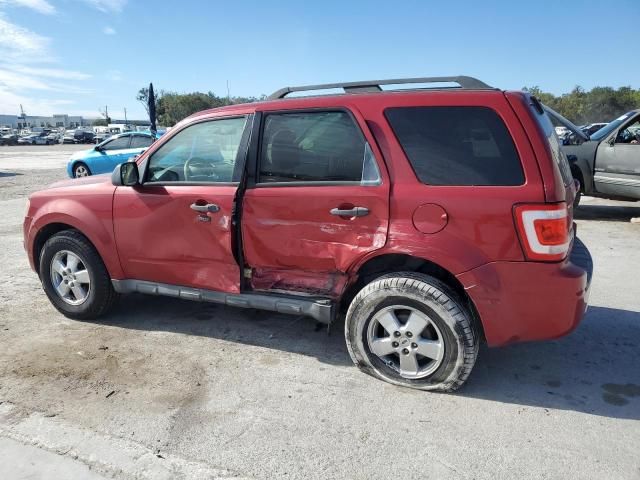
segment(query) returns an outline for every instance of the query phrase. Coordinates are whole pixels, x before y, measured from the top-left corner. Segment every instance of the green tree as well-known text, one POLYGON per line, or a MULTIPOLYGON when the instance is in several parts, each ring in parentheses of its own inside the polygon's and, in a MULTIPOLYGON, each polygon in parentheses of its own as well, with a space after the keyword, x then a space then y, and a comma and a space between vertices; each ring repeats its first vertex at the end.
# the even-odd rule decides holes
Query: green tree
POLYGON ((92 124, 92 126, 108 126, 107 121, 103 118, 98 118, 100 119, 95 119, 92 124))
POLYGON ((640 91, 627 86, 616 89, 609 87, 595 87, 588 92, 578 85, 569 93, 558 96, 543 91, 537 86, 522 89, 533 94, 542 102, 573 122, 579 125, 589 123, 611 121, 627 111, 640 107, 640 91))

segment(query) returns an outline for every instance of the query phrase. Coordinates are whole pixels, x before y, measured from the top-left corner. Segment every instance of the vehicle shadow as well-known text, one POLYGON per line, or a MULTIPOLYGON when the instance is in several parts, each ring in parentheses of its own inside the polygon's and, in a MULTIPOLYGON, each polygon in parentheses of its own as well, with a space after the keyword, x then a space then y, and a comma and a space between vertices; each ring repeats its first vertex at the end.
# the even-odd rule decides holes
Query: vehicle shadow
POLYGON ((574 212, 574 218, 581 220, 595 220, 621 222, 629 222, 631 218, 640 217, 640 204, 635 204, 633 203, 628 206, 612 205, 597 205, 581 204, 574 212))
MULTIPOLYGON (((560 409, 609 417, 640 420, 640 313, 601 307, 590 307, 585 319, 577 330, 567 337, 554 341, 530 343, 492 349, 483 347, 469 381, 456 395, 532 407, 560 409)), ((328 336, 326 327, 308 318, 160 297, 130 295, 123 297, 113 312, 99 323, 131 329, 172 332, 200 336, 312 356, 324 363, 341 366, 352 366, 343 337, 343 322, 337 322, 328 336)))
POLYGON ((331 329, 331 334, 327 334, 327 326, 318 323, 311 318, 250 309, 228 307, 211 303, 203 303, 164 297, 132 294, 123 296, 110 314, 100 319, 98 323, 139 330, 164 331, 201 336, 312 356, 324 363, 343 366, 352 365, 343 337, 343 324, 334 324, 331 329))
POLYGON ((15 172, 4 172, 0 171, 0 178, 6 177, 10 177, 23 175, 23 174, 15 172))
POLYGON ((591 306, 578 330, 563 338, 555 341, 531 343, 493 349, 485 348, 481 349, 478 362, 466 386, 459 394, 465 396, 527 406, 568 410, 615 418, 640 420, 640 313, 617 309, 591 306))

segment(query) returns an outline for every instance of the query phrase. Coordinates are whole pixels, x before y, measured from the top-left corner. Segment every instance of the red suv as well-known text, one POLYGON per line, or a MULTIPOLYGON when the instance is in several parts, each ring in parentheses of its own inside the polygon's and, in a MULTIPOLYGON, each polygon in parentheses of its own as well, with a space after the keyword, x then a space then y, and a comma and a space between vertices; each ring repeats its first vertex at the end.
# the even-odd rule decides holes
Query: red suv
POLYGON ((590 253, 576 237, 572 206, 576 189, 550 120, 537 99, 524 92, 503 92, 468 76, 412 79, 357 82, 281 89, 264 102, 230 106, 201 112, 182 121, 134 161, 117 166, 111 177, 97 176, 60 182, 32 195, 24 225, 25 249, 51 303, 66 316, 80 319, 95 318, 107 312, 119 293, 138 292, 309 316, 328 324, 345 312, 345 337, 352 360, 366 373, 395 384, 427 390, 452 391, 462 385, 472 370, 481 340, 490 346, 560 337, 575 328, 585 312, 592 270, 590 253), (339 88, 345 93, 301 97, 296 91, 332 92, 339 88))

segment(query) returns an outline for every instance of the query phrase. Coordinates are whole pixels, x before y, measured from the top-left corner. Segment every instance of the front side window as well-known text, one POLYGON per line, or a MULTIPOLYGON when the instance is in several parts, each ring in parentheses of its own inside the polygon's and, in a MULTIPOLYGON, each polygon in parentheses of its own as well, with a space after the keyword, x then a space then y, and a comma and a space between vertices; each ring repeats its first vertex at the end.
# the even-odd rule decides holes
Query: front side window
POLYGON ((102 150, 118 150, 125 149, 129 148, 130 136, 126 136, 122 137, 118 137, 106 143, 102 146, 102 150))
POLYGON ((640 145, 640 120, 636 120, 622 128, 619 131, 616 138, 615 143, 630 144, 636 145, 640 145))
POLYGON ((132 137, 130 148, 148 148, 153 142, 153 138, 148 136, 138 135, 136 135, 132 137))
POLYGON ((386 109, 385 115, 390 124, 417 176, 422 183, 433 185, 467 186, 472 185, 512 186, 524 184, 524 176, 520 160, 511 137, 504 123, 493 109, 482 107, 401 107, 386 109))
POLYGON ((291 182, 356 182, 364 184, 379 184, 380 174, 372 153, 362 133, 349 115, 341 111, 309 112, 268 114, 264 121, 258 176, 258 183, 291 182))
POLYGON ((233 118, 214 120, 194 124, 182 130, 172 137, 150 156, 147 179, 148 182, 238 182, 242 171, 237 166, 238 154, 242 137, 246 122, 246 116, 233 118))

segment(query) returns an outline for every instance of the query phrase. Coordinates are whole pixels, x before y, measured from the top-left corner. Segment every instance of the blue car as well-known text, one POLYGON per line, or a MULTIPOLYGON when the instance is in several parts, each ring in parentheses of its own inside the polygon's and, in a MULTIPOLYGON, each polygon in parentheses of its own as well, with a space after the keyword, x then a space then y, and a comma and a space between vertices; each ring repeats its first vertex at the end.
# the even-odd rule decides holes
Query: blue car
POLYGON ((154 137, 150 132, 126 132, 111 137, 91 149, 77 152, 72 155, 67 166, 67 173, 72 178, 84 177, 86 176, 112 172, 116 165, 126 162, 131 157, 137 155, 145 151, 159 136, 154 137))

